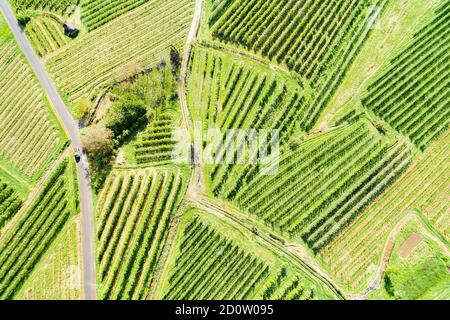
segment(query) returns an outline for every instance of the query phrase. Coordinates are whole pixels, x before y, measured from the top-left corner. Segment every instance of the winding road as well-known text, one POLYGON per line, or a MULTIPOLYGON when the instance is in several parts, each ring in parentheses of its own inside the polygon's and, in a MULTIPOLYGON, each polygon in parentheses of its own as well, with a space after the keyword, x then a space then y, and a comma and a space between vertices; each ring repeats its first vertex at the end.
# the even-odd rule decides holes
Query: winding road
MULTIPOLYGON (((70 139, 73 148, 82 148, 78 124, 73 118, 67 108, 51 78, 46 71, 18 23, 13 11, 7 0, 0 0, 0 8, 22 51, 35 73, 42 87, 45 91, 57 115, 70 139)), ((79 185, 79 193, 81 214, 82 254, 83 292, 85 300, 96 300, 96 295, 95 251, 94 224, 93 203, 91 189, 91 184, 88 163, 86 155, 83 155, 82 159, 77 166, 79 185)))
POLYGON ((202 16, 203 0, 196 0, 193 20, 184 49, 183 54, 181 68, 180 73, 179 90, 180 107, 182 115, 183 124, 185 128, 192 129, 193 124, 189 112, 186 96, 186 84, 189 66, 189 62, 192 50, 192 44, 198 33, 202 16))

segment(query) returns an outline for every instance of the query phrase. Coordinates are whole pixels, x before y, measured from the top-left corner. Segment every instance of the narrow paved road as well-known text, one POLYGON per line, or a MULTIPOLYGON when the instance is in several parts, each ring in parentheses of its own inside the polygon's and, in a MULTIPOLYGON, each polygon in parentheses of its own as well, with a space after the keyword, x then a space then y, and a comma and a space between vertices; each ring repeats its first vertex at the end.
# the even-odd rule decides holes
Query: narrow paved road
MULTIPOLYGON (((4 15, 21 49, 35 73, 41 85, 47 94, 57 114, 72 142, 73 148, 81 148, 81 143, 78 125, 67 109, 53 82, 38 58, 16 20, 14 13, 7 0, 0 0, 0 8, 4 15)), ((95 251, 94 232, 94 222, 91 187, 87 158, 84 155, 78 166, 78 171, 80 198, 82 229, 82 261, 84 292, 84 298, 90 300, 96 299, 95 251)))

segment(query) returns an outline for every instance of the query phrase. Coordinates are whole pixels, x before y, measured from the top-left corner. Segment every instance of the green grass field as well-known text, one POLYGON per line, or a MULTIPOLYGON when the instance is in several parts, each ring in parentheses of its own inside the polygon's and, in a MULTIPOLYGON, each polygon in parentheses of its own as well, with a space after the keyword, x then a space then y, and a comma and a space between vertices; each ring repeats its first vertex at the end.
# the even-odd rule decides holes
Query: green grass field
POLYGON ((427 300, 436 298, 446 300, 450 299, 450 295, 449 291, 445 289, 450 281, 450 275, 448 271, 450 264, 450 260, 441 250, 437 244, 425 236, 421 236, 421 232, 416 223, 410 222, 403 227, 402 232, 398 237, 383 280, 383 287, 371 295, 370 299, 395 299, 408 300, 423 299, 427 300), (419 242, 412 248, 407 246, 413 237, 417 237, 419 242))

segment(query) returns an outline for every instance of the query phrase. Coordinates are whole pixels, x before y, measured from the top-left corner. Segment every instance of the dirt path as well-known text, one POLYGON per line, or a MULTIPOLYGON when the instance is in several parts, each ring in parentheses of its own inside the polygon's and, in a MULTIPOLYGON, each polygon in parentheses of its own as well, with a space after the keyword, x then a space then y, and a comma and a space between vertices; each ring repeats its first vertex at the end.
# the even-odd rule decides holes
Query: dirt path
POLYGON ((409 213, 402 218, 392 230, 384 247, 380 265, 378 268, 376 275, 367 288, 361 293, 357 295, 351 297, 351 299, 358 300, 362 300, 366 299, 372 292, 380 288, 381 284, 383 278, 392 255, 396 240, 399 234, 407 223, 411 221, 415 221, 419 227, 420 233, 424 236, 434 241, 441 249, 446 255, 450 257, 450 251, 448 247, 437 237, 428 231, 424 226, 422 222, 417 215, 413 213, 409 213))
POLYGON ((195 9, 193 20, 190 31, 188 35, 183 54, 180 74, 179 89, 179 95, 183 124, 184 128, 191 129, 193 128, 192 120, 190 115, 186 97, 186 88, 187 78, 189 67, 189 63, 192 50, 192 44, 198 33, 202 16, 203 3, 202 0, 196 0, 195 9))
POLYGON ((336 286, 327 273, 323 270, 314 262, 309 257, 302 247, 300 251, 297 245, 284 244, 274 239, 260 230, 256 229, 254 225, 243 220, 239 213, 235 212, 226 208, 214 199, 212 199, 204 196, 196 200, 189 201, 189 203, 197 207, 220 217, 226 217, 244 228, 256 234, 264 244, 273 250, 285 256, 295 264, 304 270, 308 274, 323 284, 340 299, 344 299, 341 289, 336 286))
MULTIPOLYGON (((187 102, 186 89, 189 66, 189 62, 192 50, 192 44, 197 36, 199 29, 202 16, 203 4, 203 0, 196 0, 194 16, 190 31, 184 48, 183 57, 180 74, 180 78, 178 92, 180 103, 180 109, 182 117, 182 127, 192 134, 193 128, 193 124, 187 102)), ((152 280, 147 298, 149 300, 154 299, 158 285, 161 281, 161 277, 167 264, 170 251, 173 245, 181 217, 175 217, 171 223, 166 245, 163 250, 162 256, 156 276, 152 280)), ((177 212, 183 215, 189 197, 195 197, 204 191, 202 172, 202 167, 199 159, 197 164, 194 163, 189 180, 187 191, 177 212)), ((193 145, 194 151, 197 155, 198 145, 193 145)))

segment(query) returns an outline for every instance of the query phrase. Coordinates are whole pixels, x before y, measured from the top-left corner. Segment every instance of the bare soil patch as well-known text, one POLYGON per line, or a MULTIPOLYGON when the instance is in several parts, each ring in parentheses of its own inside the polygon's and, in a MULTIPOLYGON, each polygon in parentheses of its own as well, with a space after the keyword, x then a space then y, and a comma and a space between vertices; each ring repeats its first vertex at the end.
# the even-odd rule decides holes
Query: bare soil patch
POLYGON ((411 253, 417 246, 422 240, 422 238, 419 234, 415 233, 412 233, 408 238, 401 246, 399 249, 399 253, 402 258, 408 258, 408 257, 411 253))

